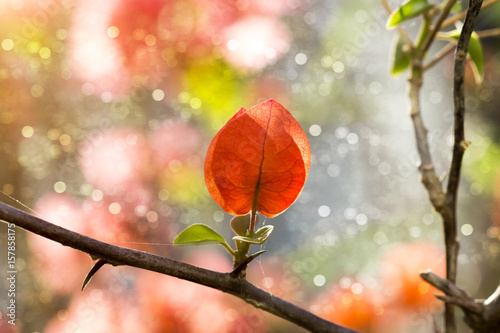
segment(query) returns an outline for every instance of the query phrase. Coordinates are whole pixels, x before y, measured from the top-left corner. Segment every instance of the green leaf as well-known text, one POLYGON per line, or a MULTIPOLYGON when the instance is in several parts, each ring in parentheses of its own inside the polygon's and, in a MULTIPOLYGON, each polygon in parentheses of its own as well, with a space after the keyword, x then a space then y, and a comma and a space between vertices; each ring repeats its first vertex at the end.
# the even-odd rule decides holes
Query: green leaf
POLYGON ((398 34, 395 39, 395 41, 393 44, 391 54, 392 54, 391 69, 391 75, 398 75, 409 67, 410 62, 410 58, 408 54, 403 50, 404 46, 406 45, 402 38, 398 34))
POLYGON ((435 5, 427 3, 427 0, 410 0, 405 2, 397 9, 392 12, 388 19, 387 24, 387 28, 392 28, 396 26, 405 21, 418 16, 421 14, 426 12, 433 8, 435 5))
POLYGON ((195 224, 190 226, 181 232, 174 240, 173 245, 195 245, 216 244, 220 244, 226 246, 227 244, 223 237, 218 233, 214 230, 206 225, 202 224, 195 224))
POLYGON ((274 226, 270 225, 261 228, 256 231, 253 235, 249 236, 237 236, 233 237, 233 240, 236 240, 252 244, 257 244, 259 245, 265 242, 270 235, 274 228, 274 226))
POLYGON ((241 236, 245 236, 250 224, 250 214, 245 215, 241 216, 236 216, 232 218, 230 224, 232 229, 235 233, 236 235, 241 236))
POLYGON ((468 48, 468 52, 471 61, 473 65, 472 67, 475 77, 477 83, 482 82, 484 75, 484 57, 483 50, 479 36, 477 33, 473 32, 469 44, 468 48))
MULTIPOLYGON (((483 79, 484 75, 484 54, 479 35, 475 32, 472 32, 471 38, 469 42, 468 49, 468 55, 471 62, 471 67, 472 67, 476 83, 481 83, 483 79)), ((439 33, 435 36, 438 38, 448 39, 457 42, 460 36, 461 30, 455 30, 447 32, 439 33)))

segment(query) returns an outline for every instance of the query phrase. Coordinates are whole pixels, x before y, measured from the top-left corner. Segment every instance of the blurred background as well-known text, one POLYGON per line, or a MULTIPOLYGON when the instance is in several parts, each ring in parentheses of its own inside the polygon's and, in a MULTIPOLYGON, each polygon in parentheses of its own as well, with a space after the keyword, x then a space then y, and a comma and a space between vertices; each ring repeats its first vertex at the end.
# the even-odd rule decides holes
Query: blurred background
MULTIPOLYGON (((310 174, 300 198, 283 215, 260 222, 276 226, 267 243, 250 251, 268 250, 248 268, 248 279, 264 289, 335 322, 366 332, 431 332, 434 322, 440 325, 442 306, 432 297, 435 292, 419 279, 418 272, 428 268, 443 276, 444 257, 441 220, 431 208, 417 171, 419 161, 407 108, 405 76, 389 76, 390 52, 395 34, 384 27, 388 15, 377 1, 275 0, 187 0, 0 0, 0 200, 64 227, 116 245, 146 251, 224 272, 231 271, 231 257, 216 245, 177 248, 170 245, 178 232, 192 223, 206 223, 231 240, 230 217, 215 204, 206 191, 203 174, 204 157, 211 138, 240 107, 248 108, 272 97, 292 112, 309 137, 313 156, 310 174)), ((80 286, 93 261, 89 256, 16 228, 16 326, 7 325, 7 268, 0 271, 0 332, 304 332, 229 295, 167 276, 125 267, 104 266, 81 293, 80 286)), ((482 39, 486 65, 484 81, 477 86, 468 67, 466 138, 472 142, 465 156, 459 200, 459 234, 461 242, 458 285, 475 297, 484 299, 494 291, 500 278, 500 175, 500 45, 498 37, 482 39)), ((426 74, 421 99, 436 171, 445 178, 451 156, 453 55, 449 55, 426 74)), ((480 16, 477 31, 500 27, 500 4, 490 7, 480 16)), ((7 224, 0 224, 1 267, 7 267, 7 224)), ((415 37, 419 19, 403 25, 415 37)), ((446 45, 438 40, 431 53, 446 45)), ((390 1, 393 9, 401 2, 390 1)))

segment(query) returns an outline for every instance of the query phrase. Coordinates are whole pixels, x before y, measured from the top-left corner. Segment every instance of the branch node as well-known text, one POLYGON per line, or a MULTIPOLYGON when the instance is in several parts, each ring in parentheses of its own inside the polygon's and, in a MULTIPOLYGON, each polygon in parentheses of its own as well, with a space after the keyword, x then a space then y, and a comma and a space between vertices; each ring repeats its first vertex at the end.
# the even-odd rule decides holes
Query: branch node
POLYGON ((457 52, 455 54, 455 59, 458 61, 463 61, 465 58, 466 57, 466 53, 462 50, 457 50, 457 52))
POLYGON ((471 141, 466 140, 462 140, 460 143, 460 148, 464 151, 466 151, 470 145, 471 143, 471 141))

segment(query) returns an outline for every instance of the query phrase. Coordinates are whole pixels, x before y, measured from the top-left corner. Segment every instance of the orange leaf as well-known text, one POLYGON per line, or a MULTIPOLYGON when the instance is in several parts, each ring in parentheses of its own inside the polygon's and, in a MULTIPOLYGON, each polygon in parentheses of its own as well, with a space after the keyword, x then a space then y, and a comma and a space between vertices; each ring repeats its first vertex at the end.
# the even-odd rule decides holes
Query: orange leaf
POLYGON ((234 215, 243 215, 248 213, 253 209, 268 217, 273 217, 283 212, 296 200, 302 189, 310 168, 311 156, 309 144, 305 134, 295 119, 282 105, 271 99, 246 110, 242 107, 214 137, 208 149, 205 165, 205 181, 209 192, 213 199, 227 212, 234 215))

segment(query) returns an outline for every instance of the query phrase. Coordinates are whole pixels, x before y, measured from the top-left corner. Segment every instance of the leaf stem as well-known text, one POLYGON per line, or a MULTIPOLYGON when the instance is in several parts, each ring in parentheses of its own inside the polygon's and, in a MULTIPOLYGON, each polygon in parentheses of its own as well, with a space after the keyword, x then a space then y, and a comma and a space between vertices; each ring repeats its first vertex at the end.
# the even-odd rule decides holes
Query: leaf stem
POLYGON ((250 235, 254 233, 255 231, 257 215, 256 209, 253 207, 252 206, 251 217, 249 229, 249 233, 250 235))
POLYGON ((218 243, 221 245, 234 257, 235 255, 235 251, 226 243, 228 242, 223 242, 225 243, 218 243))
MULTIPOLYGON (((252 204, 251 215, 248 233, 252 236, 255 231, 255 229, 257 222, 257 217, 258 219, 257 212, 257 201, 260 190, 259 184, 256 187, 254 200, 252 204)), ((258 184, 260 183, 260 176, 259 174, 259 179, 258 184)))

